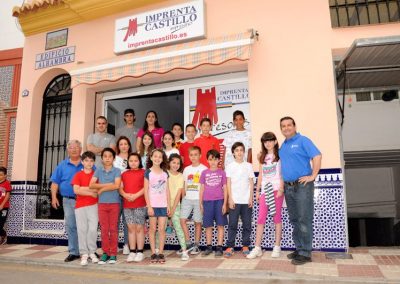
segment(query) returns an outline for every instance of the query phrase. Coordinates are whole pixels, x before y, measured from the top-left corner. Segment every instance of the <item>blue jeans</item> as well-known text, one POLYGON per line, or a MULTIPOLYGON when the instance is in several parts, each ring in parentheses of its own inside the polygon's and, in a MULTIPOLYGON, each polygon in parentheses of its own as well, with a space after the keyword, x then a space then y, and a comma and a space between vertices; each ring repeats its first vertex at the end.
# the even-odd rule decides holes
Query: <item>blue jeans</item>
POLYGON ((235 209, 229 209, 228 237, 228 240, 226 244, 227 248, 235 248, 236 233, 237 234, 239 215, 242 221, 242 246, 249 246, 250 244, 251 227, 252 209, 248 207, 248 204, 235 204, 235 209))
POLYGON ((311 257, 313 234, 313 226, 312 224, 314 212, 314 182, 310 182, 305 185, 298 183, 292 186, 285 184, 284 193, 287 205, 289 216, 289 220, 293 227, 292 237, 295 244, 296 250, 299 254, 307 257, 311 257))
POLYGON ((69 254, 74 255, 80 255, 79 251, 78 238, 76 221, 75 214, 75 207, 76 201, 73 199, 63 198, 64 217, 65 223, 65 228, 68 238, 68 248, 69 254))

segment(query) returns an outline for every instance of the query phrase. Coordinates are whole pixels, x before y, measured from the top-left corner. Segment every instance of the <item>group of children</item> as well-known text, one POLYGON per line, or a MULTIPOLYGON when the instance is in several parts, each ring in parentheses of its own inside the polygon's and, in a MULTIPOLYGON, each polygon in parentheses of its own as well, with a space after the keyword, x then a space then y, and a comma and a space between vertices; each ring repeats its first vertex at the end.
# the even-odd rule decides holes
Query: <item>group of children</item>
MULTIPOLYGON (((206 246, 201 255, 206 256, 213 252, 212 241, 214 222, 217 228, 217 243, 215 255, 229 257, 234 254, 234 250, 239 218, 242 222, 242 253, 248 258, 254 258, 262 255, 261 242, 269 207, 276 227, 275 240, 272 256, 279 257, 282 226, 281 211, 283 199, 283 183, 281 178, 277 139, 272 132, 265 133, 261 138, 262 152, 259 156, 260 172, 256 188, 256 198, 260 208, 257 223, 256 243, 253 250, 249 251, 253 201, 254 176, 253 167, 247 160, 248 150, 245 145, 252 145, 247 141, 235 141, 227 149, 232 155, 232 160, 224 165, 220 155, 219 140, 211 135, 211 121, 204 117, 200 124, 202 133, 195 140, 196 128, 192 123, 185 127, 187 142, 182 141, 183 128, 178 124, 174 124, 172 131, 165 132, 162 137, 163 148, 155 148, 153 135, 149 132, 143 133, 138 152, 130 153, 130 143, 128 138, 121 136, 117 142, 117 154, 110 148, 104 148, 101 154, 102 166, 94 170, 95 155, 88 151, 83 153, 81 157, 84 169, 75 175, 72 182, 76 197, 76 217, 82 265, 87 265, 89 260, 101 264, 116 262, 118 239, 118 228, 121 204, 127 225, 130 252, 126 262, 141 262, 144 258, 145 229, 146 217, 150 218, 148 234, 151 251, 150 263, 165 263, 164 248, 168 218, 170 219, 181 248, 178 252, 183 260, 189 260, 189 254, 200 254, 199 244, 203 226, 206 233, 206 246), (103 255, 98 259, 96 255, 97 226, 100 222, 103 255), (187 223, 190 218, 194 221, 195 229, 194 243, 191 240, 187 223), (225 251, 223 250, 224 228, 228 224, 228 238, 225 251)), ((244 131, 244 116, 242 112, 235 111, 233 118, 237 131, 244 131)))

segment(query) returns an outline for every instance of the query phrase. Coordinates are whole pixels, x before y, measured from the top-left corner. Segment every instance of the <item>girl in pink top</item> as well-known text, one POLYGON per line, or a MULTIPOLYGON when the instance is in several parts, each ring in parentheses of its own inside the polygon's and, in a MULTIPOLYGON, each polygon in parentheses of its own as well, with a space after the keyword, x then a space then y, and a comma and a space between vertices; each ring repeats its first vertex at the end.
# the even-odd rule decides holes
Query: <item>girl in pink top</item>
POLYGON ((254 248, 246 258, 252 259, 262 255, 261 242, 268 213, 268 209, 272 213, 275 226, 275 244, 271 256, 275 258, 280 256, 281 247, 280 247, 282 232, 282 217, 281 213, 284 196, 283 192, 284 188, 281 172, 281 165, 278 152, 279 148, 278 142, 275 134, 271 132, 267 132, 262 135, 261 140, 262 151, 259 160, 260 166, 258 179, 256 189, 256 198, 259 205, 259 214, 257 222, 256 237, 256 242, 254 248))
POLYGON ((145 121, 143 127, 138 132, 136 145, 137 149, 140 149, 141 142, 143 134, 147 131, 148 131, 153 135, 155 147, 158 148, 162 148, 162 138, 164 131, 164 130, 160 125, 158 121, 158 117, 156 112, 151 110, 147 112, 145 121))
POLYGON ((147 162, 147 169, 145 173, 144 186, 145 199, 147 204, 148 213, 150 221, 149 240, 152 253, 150 261, 153 263, 165 263, 165 258, 163 254, 165 239, 165 227, 167 218, 170 214, 169 204, 170 202, 170 196, 168 184, 168 175, 166 171, 167 167, 167 159, 165 153, 160 149, 154 149, 151 153, 147 162), (155 244, 157 226, 158 224, 159 246, 159 255, 156 254, 156 242, 155 244))

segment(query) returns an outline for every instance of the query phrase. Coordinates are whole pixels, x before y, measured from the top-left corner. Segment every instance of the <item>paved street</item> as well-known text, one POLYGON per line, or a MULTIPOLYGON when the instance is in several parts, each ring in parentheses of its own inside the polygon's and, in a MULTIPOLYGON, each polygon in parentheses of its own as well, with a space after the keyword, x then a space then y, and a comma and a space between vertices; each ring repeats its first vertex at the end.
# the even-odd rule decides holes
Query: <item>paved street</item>
POLYGON ((251 260, 245 259, 239 252, 229 259, 221 258, 216 258, 212 255, 206 257, 192 256, 188 262, 181 261, 174 251, 166 251, 167 259, 166 264, 149 264, 149 251, 145 252, 146 259, 140 263, 125 263, 126 256, 118 255, 118 262, 114 265, 101 265, 90 264, 86 267, 81 267, 78 260, 68 264, 63 261, 67 254, 67 247, 61 246, 31 245, 18 244, 0 246, 0 283, 4 283, 8 279, 13 279, 13 284, 22 283, 28 283, 70 283, 72 278, 77 283, 109 283, 123 283, 133 280, 140 283, 171 283, 175 284, 186 283, 245 283, 249 282, 272 283, 300 283, 313 281, 328 283, 334 282, 377 283, 400 283, 400 248, 361 248, 351 249, 352 259, 328 259, 324 252, 313 252, 313 262, 302 266, 293 266, 286 257, 287 252, 282 252, 281 258, 275 259, 270 257, 270 252, 265 252, 261 258, 251 260))

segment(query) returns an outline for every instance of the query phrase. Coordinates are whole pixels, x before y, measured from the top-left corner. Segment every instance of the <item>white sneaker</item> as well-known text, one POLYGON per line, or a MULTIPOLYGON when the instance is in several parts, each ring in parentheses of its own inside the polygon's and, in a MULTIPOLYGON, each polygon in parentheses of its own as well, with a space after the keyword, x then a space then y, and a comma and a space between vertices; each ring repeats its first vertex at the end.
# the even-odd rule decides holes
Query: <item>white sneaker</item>
POLYGON ((88 264, 88 256, 87 254, 83 254, 81 257, 81 261, 80 265, 83 266, 89 265, 88 264))
POLYGON ((89 256, 91 260, 92 263, 98 263, 99 261, 98 256, 97 258, 96 254, 92 253, 94 254, 90 254, 89 256))
POLYGON ((123 255, 129 255, 130 253, 130 249, 128 244, 125 244, 123 247, 123 255))
POLYGON ((182 261, 188 261, 190 258, 188 252, 189 251, 182 251, 181 258, 182 261))
POLYGON ((278 258, 280 257, 281 247, 279 246, 274 246, 273 250, 271 254, 271 257, 274 258, 278 258))
POLYGON ((262 255, 262 251, 261 247, 256 247, 258 246, 254 247, 251 251, 246 257, 248 259, 253 259, 257 257, 261 257, 262 255))
POLYGON ((139 262, 143 261, 144 257, 144 254, 140 252, 138 253, 137 253, 135 257, 134 262, 139 262))
POLYGON ((136 253, 130 252, 128 256, 126 261, 128 262, 132 262, 135 261, 136 253))

